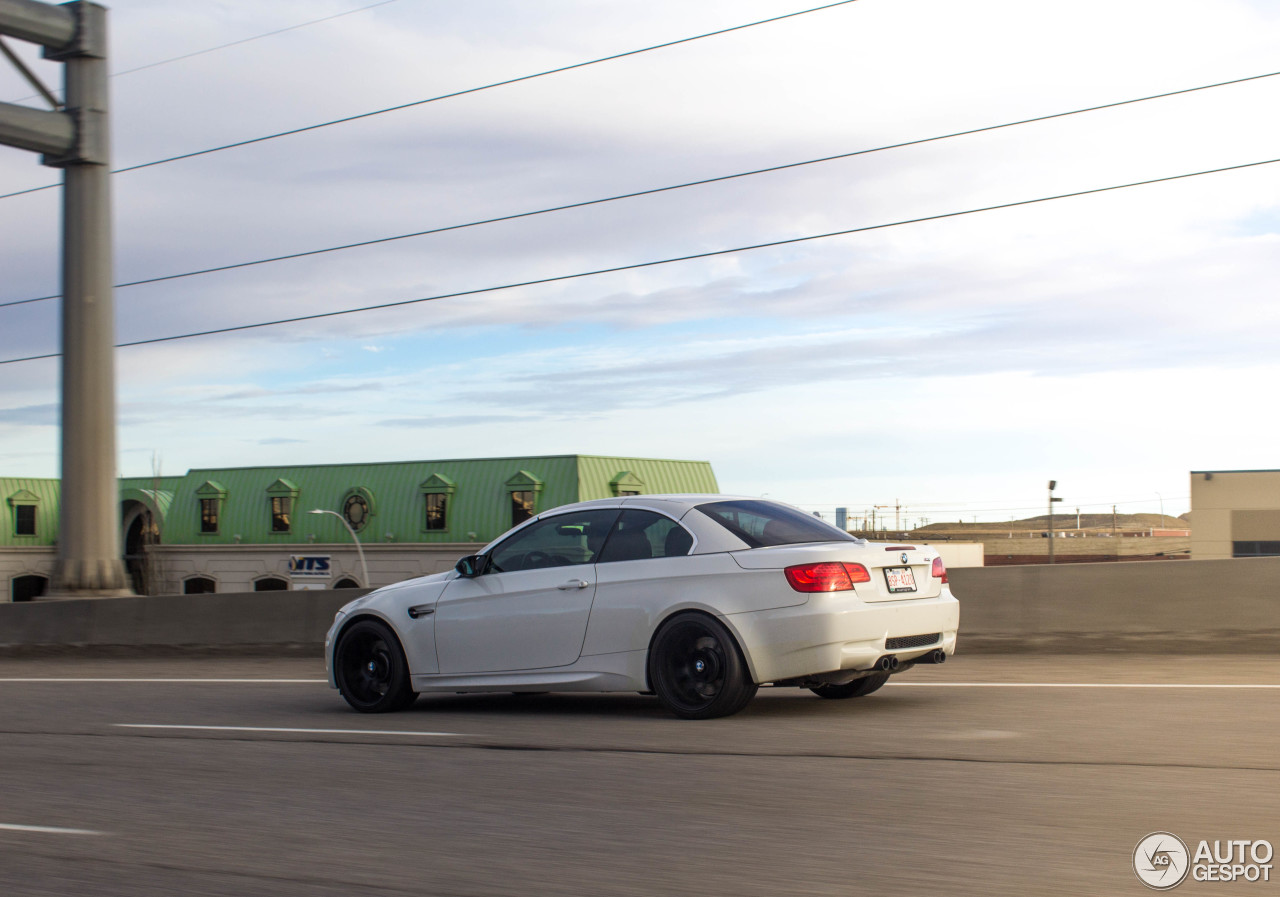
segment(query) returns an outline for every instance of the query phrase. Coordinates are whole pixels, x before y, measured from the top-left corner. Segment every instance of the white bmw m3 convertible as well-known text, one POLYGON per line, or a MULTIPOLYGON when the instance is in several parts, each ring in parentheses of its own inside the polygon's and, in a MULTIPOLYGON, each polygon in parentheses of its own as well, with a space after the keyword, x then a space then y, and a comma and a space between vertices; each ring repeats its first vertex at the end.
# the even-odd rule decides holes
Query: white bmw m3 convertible
POLYGON ((960 607, 949 591, 945 566, 933 548, 868 542, 850 535, 793 506, 766 500, 715 495, 648 495, 582 502, 549 510, 519 525, 449 571, 380 588, 340 608, 325 642, 330 683, 356 711, 383 712, 406 708, 423 692, 483 692, 614 691, 652 693, 676 716, 693 719, 730 715, 742 709, 762 686, 806 688, 824 698, 864 697, 916 663, 941 663, 955 651, 960 607))

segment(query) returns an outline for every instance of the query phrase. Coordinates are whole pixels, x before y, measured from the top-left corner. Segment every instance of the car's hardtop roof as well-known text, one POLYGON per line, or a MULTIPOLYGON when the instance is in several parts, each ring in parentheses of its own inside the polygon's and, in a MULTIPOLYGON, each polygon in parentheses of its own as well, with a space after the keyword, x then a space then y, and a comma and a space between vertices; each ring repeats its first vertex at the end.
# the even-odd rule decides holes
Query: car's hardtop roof
POLYGON ((590 500, 561 506, 542 512, 541 516, 560 513, 564 511, 595 507, 617 507, 631 505, 640 506, 662 504, 668 512, 679 515, 697 506, 714 502, 731 501, 755 501, 791 507, 785 503, 753 496, 721 494, 680 493, 682 494, 649 494, 590 500))

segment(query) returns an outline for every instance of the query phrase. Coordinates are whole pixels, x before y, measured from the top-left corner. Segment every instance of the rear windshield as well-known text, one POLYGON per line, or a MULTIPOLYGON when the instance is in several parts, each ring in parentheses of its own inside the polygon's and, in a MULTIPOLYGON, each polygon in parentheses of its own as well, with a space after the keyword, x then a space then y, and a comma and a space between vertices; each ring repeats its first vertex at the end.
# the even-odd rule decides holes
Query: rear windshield
POLYGON ((730 500, 699 505, 695 508, 732 533, 752 548, 801 543, 841 541, 858 541, 855 537, 821 520, 798 509, 768 501, 752 500, 730 500))

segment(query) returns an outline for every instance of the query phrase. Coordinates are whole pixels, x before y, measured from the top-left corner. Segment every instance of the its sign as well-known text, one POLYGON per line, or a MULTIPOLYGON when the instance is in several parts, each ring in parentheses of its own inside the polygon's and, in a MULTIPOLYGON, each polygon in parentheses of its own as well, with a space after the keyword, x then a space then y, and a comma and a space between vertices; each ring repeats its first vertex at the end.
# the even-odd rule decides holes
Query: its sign
POLYGON ((330 578, 332 573, 329 555, 291 555, 289 561, 289 571, 292 578, 330 578))

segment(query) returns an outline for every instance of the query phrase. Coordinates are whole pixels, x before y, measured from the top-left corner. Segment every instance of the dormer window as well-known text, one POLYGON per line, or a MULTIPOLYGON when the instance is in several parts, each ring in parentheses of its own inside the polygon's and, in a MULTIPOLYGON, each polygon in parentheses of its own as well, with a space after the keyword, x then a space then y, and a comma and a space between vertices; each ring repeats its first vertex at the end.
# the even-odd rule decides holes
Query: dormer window
POLYGON ((613 495, 618 497, 635 496, 643 494, 645 487, 643 482, 634 474, 629 471, 621 471, 610 481, 610 487, 613 495))
POLYGON ((515 526, 537 515, 537 495, 543 488, 543 482, 527 471, 520 470, 506 482, 505 486, 510 500, 511 526, 515 526))
POLYGON ((285 533, 290 532, 293 501, 293 497, 285 496, 274 496, 270 498, 271 506, 271 531, 275 533, 285 533))
POLYGON ((10 496, 7 501, 12 510, 13 531, 16 536, 35 536, 37 532, 37 507, 40 500, 39 496, 23 488, 10 496))
POLYGON ((201 509, 201 533, 218 533, 219 523, 220 500, 215 498, 200 499, 201 509))
POLYGON ((450 511, 456 486, 452 480, 438 473, 433 473, 430 477, 419 485, 419 491, 424 495, 422 532, 445 532, 449 530, 450 511))
POLYGON ((24 536, 36 536, 36 504, 18 504, 14 506, 15 535, 24 536))
POLYGON ((227 495, 227 491, 221 484, 210 480, 202 484, 195 493, 200 505, 200 533, 207 535, 217 534, 219 530, 221 517, 221 511, 227 495))
POLYGON ((283 534, 291 532, 292 519, 294 511, 294 505, 299 493, 298 487, 290 481, 282 478, 276 480, 267 490, 269 499, 271 518, 271 534, 283 534))

